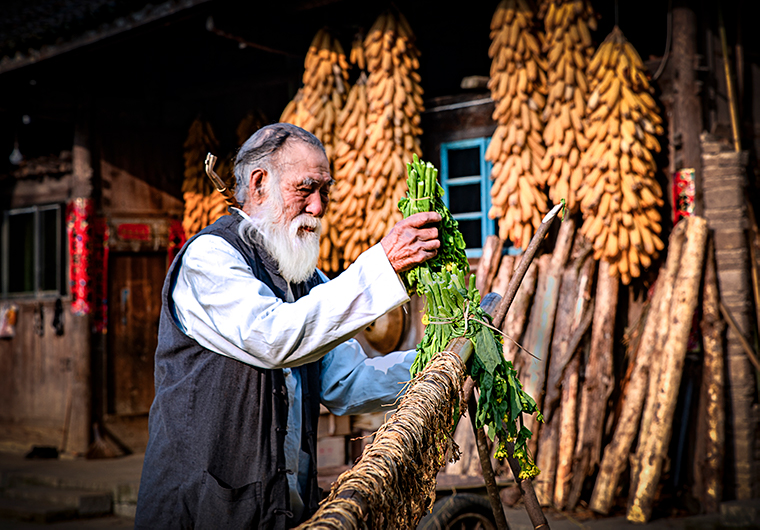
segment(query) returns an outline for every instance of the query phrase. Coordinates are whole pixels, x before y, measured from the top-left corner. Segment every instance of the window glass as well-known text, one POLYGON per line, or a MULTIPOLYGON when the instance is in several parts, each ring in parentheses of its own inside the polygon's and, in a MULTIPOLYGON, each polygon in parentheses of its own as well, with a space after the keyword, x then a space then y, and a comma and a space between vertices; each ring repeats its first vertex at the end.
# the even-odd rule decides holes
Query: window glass
POLYGON ((460 177, 475 176, 480 175, 480 151, 479 147, 472 147, 470 148, 448 150, 448 168, 449 170, 448 179, 455 179, 460 177))
POLYGON ((3 217, 2 236, 0 240, 0 264, 2 264, 2 294, 35 294, 60 292, 64 284, 62 209, 57 205, 52 206, 32 207, 6 212, 3 217))
POLYGON ((453 214, 477 212, 481 212, 481 184, 478 182, 473 184, 461 185, 451 185, 449 189, 450 197, 450 210, 453 214))
POLYGON ((39 217, 40 223, 40 259, 41 273, 39 290, 46 291, 53 291, 58 290, 58 270, 59 238, 60 234, 59 223, 59 215, 60 209, 49 209, 40 211, 39 217))
POLYGON ((34 221, 34 212, 14 214, 8 215, 8 292, 13 293, 34 292, 35 260, 34 221))
POLYGON ((464 219, 459 221, 458 219, 459 229, 463 236, 467 248, 481 248, 482 244, 482 224, 480 219, 464 219))

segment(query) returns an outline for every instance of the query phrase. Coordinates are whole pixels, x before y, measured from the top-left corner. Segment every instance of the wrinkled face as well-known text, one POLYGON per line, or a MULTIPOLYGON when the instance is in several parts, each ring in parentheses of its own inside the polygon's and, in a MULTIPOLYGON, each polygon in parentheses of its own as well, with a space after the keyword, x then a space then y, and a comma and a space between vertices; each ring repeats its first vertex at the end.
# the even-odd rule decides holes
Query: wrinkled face
MULTIPOLYGON (((280 189, 283 207, 283 224, 288 225, 297 217, 303 213, 320 219, 324 214, 329 202, 329 193, 333 180, 330 174, 328 161, 324 153, 320 150, 302 142, 295 142, 287 147, 288 151, 283 153, 280 172, 280 189)), ((304 226, 300 230, 313 231, 313 228, 304 226)))

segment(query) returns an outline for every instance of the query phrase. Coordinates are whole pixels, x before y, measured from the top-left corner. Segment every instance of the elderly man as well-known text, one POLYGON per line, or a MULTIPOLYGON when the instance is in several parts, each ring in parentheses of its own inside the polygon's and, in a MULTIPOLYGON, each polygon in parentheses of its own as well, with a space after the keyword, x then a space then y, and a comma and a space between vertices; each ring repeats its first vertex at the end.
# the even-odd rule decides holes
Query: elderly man
POLYGON ((316 436, 320 402, 337 415, 373 411, 396 399, 403 381, 407 381, 414 352, 399 352, 371 360, 352 337, 378 317, 409 300, 397 273, 435 256, 439 245, 437 229, 428 225, 440 221, 438 213, 418 214, 398 223, 380 243, 367 251, 341 275, 330 282, 316 269, 322 215, 327 207, 332 180, 323 146, 315 136, 290 124, 275 124, 260 129, 241 148, 235 160, 236 194, 242 206, 204 230, 185 245, 169 269, 162 293, 163 301, 155 366, 156 397, 150 411, 149 436, 140 488, 136 519, 136 528, 289 528, 314 513, 320 498, 316 477, 316 436))

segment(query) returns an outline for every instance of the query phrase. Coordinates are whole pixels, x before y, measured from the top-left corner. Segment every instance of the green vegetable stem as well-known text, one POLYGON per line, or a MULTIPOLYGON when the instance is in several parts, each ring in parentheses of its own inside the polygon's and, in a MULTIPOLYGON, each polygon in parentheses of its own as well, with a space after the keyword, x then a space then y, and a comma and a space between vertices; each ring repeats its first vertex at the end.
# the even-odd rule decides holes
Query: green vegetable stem
POLYGON ((475 275, 471 274, 467 282, 466 277, 469 267, 465 252, 465 243, 457 223, 442 200, 444 191, 437 180, 438 171, 430 162, 423 163, 415 154, 411 163, 407 163, 407 196, 400 200, 398 206, 405 218, 420 212, 435 211, 442 217, 439 227, 441 246, 436 256, 419 266, 402 274, 408 293, 425 297, 425 307, 422 319, 426 331, 416 349, 417 355, 410 370, 412 377, 421 372, 432 358, 445 349, 450 340, 457 337, 468 337, 473 343, 474 355, 470 374, 480 390, 476 419, 477 427, 487 427, 487 432, 492 441, 498 436, 499 443, 498 458, 506 457, 506 443, 515 442, 514 456, 520 460, 523 478, 535 477, 540 472, 528 453, 527 444, 532 435, 531 430, 517 424, 521 414, 538 414, 539 422, 544 420, 535 402, 523 389, 512 363, 504 359, 502 335, 491 326, 491 317, 480 307, 481 295, 475 287, 475 275))

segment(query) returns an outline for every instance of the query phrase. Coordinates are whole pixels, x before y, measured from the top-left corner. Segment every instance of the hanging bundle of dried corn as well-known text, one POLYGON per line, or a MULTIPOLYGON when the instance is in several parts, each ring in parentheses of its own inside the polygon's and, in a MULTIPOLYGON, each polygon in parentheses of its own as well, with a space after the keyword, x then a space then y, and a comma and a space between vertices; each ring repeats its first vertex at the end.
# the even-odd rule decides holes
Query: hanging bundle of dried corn
POLYGON ((615 27, 590 61, 587 72, 591 93, 587 105, 587 114, 584 125, 589 146, 580 158, 585 177, 577 195, 585 221, 580 231, 593 243, 596 259, 604 258, 611 264, 610 274, 621 278, 625 285, 640 275, 641 267, 648 267, 665 245, 657 235, 661 232, 659 206, 663 205, 661 188, 655 178, 656 165, 651 151, 659 152, 660 146, 655 136, 663 133, 662 123, 642 61, 634 48, 625 38, 619 28, 615 27))
POLYGON ((185 167, 182 188, 184 203, 184 212, 182 224, 186 237, 190 238, 213 221, 211 218, 212 210, 215 215, 217 210, 214 200, 218 194, 204 172, 204 163, 207 153, 218 151, 218 142, 209 123, 197 117, 191 124, 184 146, 184 163, 185 167))
POLYGON ((543 134, 546 150, 541 166, 542 170, 548 173, 547 182, 549 197, 556 205, 564 198, 571 213, 577 211, 576 192, 582 182, 583 172, 579 165, 580 154, 589 145, 583 133, 583 121, 588 93, 586 70, 588 62, 594 51, 590 31, 596 29, 596 19, 590 4, 587 0, 551 0, 545 10, 544 25, 546 36, 543 49, 548 59, 548 87, 547 102, 543 115, 545 126, 543 134))
POLYGON ((335 120, 343 105, 347 94, 348 64, 344 51, 339 41, 333 37, 326 28, 322 28, 316 34, 308 50, 304 64, 303 84, 294 98, 286 107, 281 116, 280 121, 295 124, 314 134, 324 144, 329 162, 333 162, 334 144, 335 120))
POLYGON ((540 166, 545 153, 542 137, 543 125, 540 115, 545 104, 546 84, 546 67, 534 29, 534 12, 525 0, 501 0, 491 21, 491 45, 489 51, 492 61, 489 84, 492 99, 497 103, 492 118, 499 124, 486 151, 486 159, 493 163, 491 176, 494 182, 491 190, 492 204, 488 217, 499 218, 499 238, 511 239, 514 245, 526 248, 543 215, 548 210, 546 194, 540 189, 546 184, 540 166))
MULTIPOLYGON (((326 28, 322 28, 316 34, 308 50, 304 64, 303 84, 292 101, 285 108, 279 121, 295 124, 312 133, 323 143, 329 162, 333 165, 336 143, 335 135, 337 117, 343 107, 348 91, 348 73, 349 65, 340 42, 332 36, 326 28)), ((335 260, 320 258, 319 267, 326 272, 337 272, 337 264, 333 267, 335 260)), ((322 234, 329 234, 331 230, 329 219, 325 216, 322 220, 322 234)))
POLYGON ((369 190, 365 190, 367 159, 364 153, 364 149, 367 138, 367 105, 366 74, 362 73, 356 84, 352 87, 345 106, 338 118, 338 144, 334 166, 334 178, 336 182, 332 194, 332 205, 328 212, 330 231, 323 239, 321 249, 321 259, 326 263, 330 260, 330 270, 337 272, 338 260, 342 259, 344 268, 354 262, 362 252, 369 248, 369 241, 365 221, 369 190), (340 226, 340 232, 334 228, 340 226))
POLYGON ((388 11, 380 16, 369 31, 364 42, 364 56, 369 74, 367 82, 367 136, 364 146, 364 152, 367 162, 363 189, 355 192, 360 196, 367 195, 367 203, 365 227, 368 245, 373 245, 383 237, 402 216, 396 205, 406 192, 406 170, 405 161, 411 160, 413 154, 422 155, 418 137, 422 132, 420 125, 420 114, 424 108, 419 73, 419 53, 414 44, 414 35, 406 19, 401 13, 388 11))

